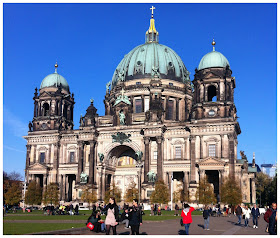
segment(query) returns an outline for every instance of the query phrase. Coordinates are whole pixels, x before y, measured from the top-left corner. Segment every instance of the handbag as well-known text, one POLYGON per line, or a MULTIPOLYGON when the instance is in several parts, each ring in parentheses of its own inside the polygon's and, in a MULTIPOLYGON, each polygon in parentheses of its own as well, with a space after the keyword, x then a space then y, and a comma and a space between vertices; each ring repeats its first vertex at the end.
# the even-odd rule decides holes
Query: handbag
POLYGON ((90 222, 89 223, 88 221, 87 226, 90 230, 93 230, 94 229, 94 225, 90 222))
POLYGON ((182 217, 180 220, 180 225, 183 226, 184 226, 182 217))

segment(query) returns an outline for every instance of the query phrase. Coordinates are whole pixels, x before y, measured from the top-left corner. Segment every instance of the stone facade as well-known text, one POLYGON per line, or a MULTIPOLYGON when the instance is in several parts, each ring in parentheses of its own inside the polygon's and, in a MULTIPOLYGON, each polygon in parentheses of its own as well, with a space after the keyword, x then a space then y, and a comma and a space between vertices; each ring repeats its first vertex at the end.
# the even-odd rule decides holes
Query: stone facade
POLYGON ((34 102, 34 115, 28 135, 24 137, 27 141, 26 168, 26 175, 27 183, 35 179, 44 187, 51 182, 58 183, 60 190, 60 201, 80 201, 82 188, 87 185, 96 189, 100 202, 104 199, 106 189, 114 182, 121 189, 123 196, 130 182, 135 182, 141 193, 142 201, 148 201, 154 186, 147 173, 155 174, 157 179, 163 179, 171 190, 171 185, 181 184, 185 191, 189 191, 191 199, 195 200, 195 194, 200 178, 206 175, 211 177, 215 192, 218 198, 224 178, 231 176, 237 179, 242 187, 243 202, 255 202, 255 172, 252 168, 248 170, 248 163, 247 159, 237 160, 237 137, 241 132, 237 118, 234 100, 235 79, 232 75, 232 70, 228 67, 213 67, 197 70, 193 81, 173 79, 172 68, 164 75, 156 70, 148 75, 135 72, 135 77, 125 74, 121 75, 119 80, 113 85, 108 84, 104 101, 105 107, 105 116, 99 116, 92 100, 85 115, 81 116, 79 129, 73 129, 73 119, 74 95, 67 90, 56 85, 39 89, 39 96, 35 89, 34 102), (81 181, 81 174, 87 174, 87 182, 81 181), (171 182, 172 177, 176 183, 171 182))

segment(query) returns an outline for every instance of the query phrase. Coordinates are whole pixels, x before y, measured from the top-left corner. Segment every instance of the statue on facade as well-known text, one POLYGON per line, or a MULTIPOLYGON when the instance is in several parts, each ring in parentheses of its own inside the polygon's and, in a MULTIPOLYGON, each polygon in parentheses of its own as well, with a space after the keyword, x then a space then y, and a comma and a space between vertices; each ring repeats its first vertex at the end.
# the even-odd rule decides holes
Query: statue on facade
POLYGON ((152 73, 151 74, 152 78, 159 78, 160 75, 158 67, 154 67, 153 65, 152 69, 152 73))
POLYGON ((135 153, 137 156, 136 160, 138 161, 136 162, 141 162, 143 156, 143 152, 141 151, 136 151, 135 153))
POLYGON ((148 181, 149 182, 153 182, 153 184, 156 180, 156 174, 154 172, 150 171, 147 173, 148 181))
POLYGON ((110 89, 111 82, 108 82, 106 85, 106 93, 109 93, 109 89, 110 89))
POLYGON ((240 151, 241 159, 243 159, 247 161, 247 157, 244 152, 245 151, 240 151))
POLYGON ((28 125, 29 129, 29 132, 33 131, 33 126, 30 120, 28 125))
POLYGON ((102 163, 104 159, 104 154, 102 153, 98 153, 100 163, 102 163))
POLYGON ((125 115, 122 109, 119 113, 120 125, 125 125, 125 115))
POLYGON ((80 126, 83 127, 84 125, 84 119, 82 115, 80 117, 80 126))
POLYGON ((83 171, 80 176, 80 183, 87 183, 87 179, 88 175, 86 175, 83 171))

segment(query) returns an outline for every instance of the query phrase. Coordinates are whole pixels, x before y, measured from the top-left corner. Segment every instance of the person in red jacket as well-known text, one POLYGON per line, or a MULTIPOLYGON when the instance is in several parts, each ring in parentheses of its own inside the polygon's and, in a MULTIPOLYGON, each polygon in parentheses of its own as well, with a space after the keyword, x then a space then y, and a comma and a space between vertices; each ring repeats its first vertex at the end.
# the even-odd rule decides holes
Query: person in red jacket
POLYGON ((188 204, 184 204, 184 209, 182 211, 181 216, 183 220, 183 223, 185 227, 186 234, 189 235, 189 229, 191 222, 192 224, 192 219, 191 212, 195 210, 194 208, 189 206, 188 204))

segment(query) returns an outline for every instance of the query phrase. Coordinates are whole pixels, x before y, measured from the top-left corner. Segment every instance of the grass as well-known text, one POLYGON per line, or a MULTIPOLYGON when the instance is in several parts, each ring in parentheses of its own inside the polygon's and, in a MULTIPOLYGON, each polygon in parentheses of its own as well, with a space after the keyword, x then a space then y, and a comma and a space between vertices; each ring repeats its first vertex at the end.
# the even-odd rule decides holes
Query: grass
POLYGON ((71 223, 22 223, 4 223, 3 232, 4 235, 19 235, 35 233, 40 232, 49 231, 62 230, 67 229, 71 229, 72 227, 76 228, 85 227, 85 224, 71 223))

